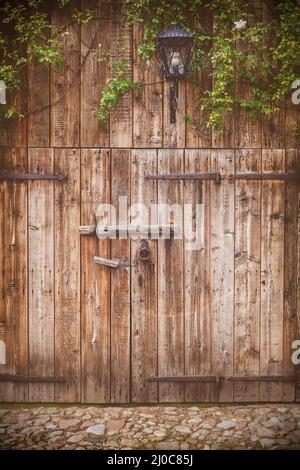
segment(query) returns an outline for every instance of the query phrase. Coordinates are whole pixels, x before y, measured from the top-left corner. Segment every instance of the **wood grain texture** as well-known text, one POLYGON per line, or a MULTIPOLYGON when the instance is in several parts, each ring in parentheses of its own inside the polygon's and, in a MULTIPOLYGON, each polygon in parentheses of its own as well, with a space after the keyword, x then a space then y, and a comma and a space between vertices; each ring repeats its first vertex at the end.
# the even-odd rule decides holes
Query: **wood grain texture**
MULTIPOLYGON (((210 277, 210 182, 184 181, 184 204, 192 204, 192 219, 184 220, 185 232, 187 238, 191 224, 194 231, 199 231, 199 238, 204 226, 204 245, 193 250, 188 250, 189 241, 185 238, 184 264, 185 328, 185 374, 189 376, 200 375, 211 375, 211 361, 210 354, 211 350, 210 335, 211 307, 210 277), (203 204, 203 217, 197 222, 196 204, 203 204)), ((210 171, 211 150, 185 150, 185 173, 210 171)), ((185 400, 194 402, 211 401, 211 384, 185 384, 185 400)))
MULTIPOLYGON (((234 329, 234 375, 239 376, 255 375, 259 373, 260 335, 260 277, 261 265, 260 240, 261 220, 260 216, 261 206, 261 182, 257 181, 237 180, 235 186, 235 306, 234 329)), ((236 150, 236 172, 261 172, 261 150, 236 150)), ((234 401, 248 402, 259 400, 259 382, 243 383, 234 383, 234 401)))
POLYGON ((160 73, 160 69, 158 61, 155 56, 149 61, 145 62, 141 60, 137 52, 137 48, 143 40, 143 25, 135 25, 133 31, 133 52, 134 56, 133 71, 134 82, 143 84, 141 87, 134 91, 133 110, 133 146, 136 147, 158 148, 162 146, 162 78, 160 73))
MULTIPOLYGON (((127 72, 129 77, 132 77, 133 73, 133 62, 132 39, 132 27, 125 26, 125 14, 124 5, 121 5, 120 0, 117 0, 112 6, 111 10, 110 27, 111 42, 110 47, 111 53, 111 59, 114 63, 125 58, 127 61, 127 72)), ((110 147, 133 147, 132 142, 132 124, 133 110, 133 96, 131 91, 123 95, 119 100, 115 108, 110 114, 110 147)), ((110 69, 110 75, 113 75, 113 71, 110 69)))
MULTIPOLYGON (((29 181, 28 186, 28 259, 29 279, 28 283, 29 295, 29 375, 47 376, 55 374, 54 363, 54 235, 54 182, 44 181, 29 181)), ((28 155, 28 171, 46 174, 53 174, 54 166, 54 149, 30 149, 28 155)), ((54 384, 29 383, 29 402, 54 402, 54 384)))
MULTIPOLYGON (((211 90, 212 84, 211 70, 208 67, 202 66, 199 72, 191 74, 187 81, 186 90, 186 114, 191 118, 191 122, 187 121, 186 126, 186 148, 211 148, 212 144, 212 130, 207 125, 208 112, 202 111, 200 108, 200 102, 206 90, 211 90)), ((211 10, 200 5, 199 6, 199 16, 204 33, 208 35, 212 33, 213 19, 211 10)), ((210 46, 205 46, 204 55, 203 59, 205 60, 207 54, 210 46)))
MULTIPOLYGON (((173 376, 184 375, 184 307, 183 262, 183 240, 172 238, 158 240, 158 376, 173 376)), ((173 206, 182 203, 183 193, 183 182, 177 181, 158 181, 158 203, 173 206)), ((182 172, 184 163, 182 150, 158 150, 158 173, 182 172)), ((163 383, 159 385, 159 402, 179 402, 184 400, 184 384, 163 383)), ((174 213, 174 207, 167 215, 171 220, 165 222, 172 222, 182 226, 182 218, 174 213)))
MULTIPOLYGON (((285 107, 285 103, 276 102, 280 110, 275 112, 268 116, 262 116, 262 148, 284 148, 284 129, 285 107)), ((275 2, 270 2, 262 1, 263 13, 263 22, 269 22, 275 19, 278 14, 276 11, 276 6, 275 2)), ((266 45, 270 50, 273 45, 272 37, 267 41, 265 41, 266 45)), ((269 59, 267 52, 264 60, 268 61, 269 59)))
MULTIPOLYGON (((4 341, 6 346, 6 364, 0 366, 1 373, 20 374, 28 374, 28 341, 27 337, 28 331, 27 288, 27 183, 21 182, 2 182, 0 186, 0 201, 3 220, 0 232, 1 245, 0 256, 1 267, 0 296, 0 339, 4 341)), ((1 166, 6 169, 27 172, 27 149, 7 149, 0 149, 1 166)), ((0 385, 0 397, 1 401, 20 402, 28 401, 28 384, 5 383, 0 385)))
POLYGON ((85 25, 81 25, 81 93, 80 97, 81 111, 80 119, 81 143, 82 147, 109 147, 109 123, 100 124, 97 119, 97 110, 99 105, 102 92, 109 74, 108 65, 105 61, 99 61, 101 54, 110 48, 110 40, 109 27, 110 9, 109 4, 103 7, 97 6, 95 0, 82 0, 82 9, 90 9, 94 11, 95 19, 85 25))
MULTIPOLYGON (((157 384, 148 382, 149 378, 157 375, 157 287, 157 268, 158 264, 156 240, 147 240, 150 252, 150 261, 142 261, 139 257, 139 249, 142 238, 148 239, 147 235, 141 234, 137 239, 131 241, 131 264, 132 268, 131 291, 131 314, 132 318, 131 329, 131 348, 132 394, 131 398, 133 402, 145 403, 158 401, 157 384)), ((150 219, 151 205, 157 203, 157 181, 144 181, 144 174, 157 172, 157 150, 133 150, 131 157, 131 204, 143 204, 148 211, 147 215, 142 207, 136 206, 136 216, 133 223, 142 225, 156 222, 150 219)))
MULTIPOLYGON (((242 148, 261 148, 262 136, 262 117, 253 117, 250 113, 245 110, 238 103, 235 110, 235 147, 242 148)), ((236 100, 240 99, 249 101, 254 98, 249 85, 243 81, 242 74, 243 70, 237 67, 236 100)), ((254 21, 261 21, 263 17, 263 0, 254 0, 251 4, 251 8, 255 15, 254 21)), ((244 41, 240 40, 237 40, 236 47, 238 51, 246 55, 254 52, 250 45, 246 45, 244 41)))
MULTIPOLYGON (((283 330, 283 367, 284 373, 292 375, 297 371, 291 360, 293 350, 292 345, 293 341, 299 339, 297 323, 297 256, 295 256, 298 250, 298 246, 299 242, 298 237, 297 216, 298 212, 298 197, 299 189, 296 183, 291 181, 286 183, 285 192, 284 247, 284 307, 283 330)), ((288 149, 285 153, 285 163, 286 171, 292 171, 299 158, 299 151, 295 149, 288 149)), ((285 384, 283 386, 283 395, 282 399, 285 401, 293 401, 295 398, 295 388, 294 384, 285 384)))
POLYGON ((66 383, 55 384, 55 402, 80 402, 81 375, 80 344, 80 237, 78 229, 80 222, 80 150, 55 149, 55 171, 68 177, 67 183, 55 182, 55 210, 54 214, 55 234, 55 375, 66 379, 66 383))
MULTIPOLYGON (((122 266, 111 273, 111 403, 126 403, 130 401, 130 329, 131 317, 130 294, 130 258, 130 240, 127 238, 122 239, 120 237, 111 241, 111 259, 116 258, 122 261, 122 266)), ((127 198, 128 207, 130 204, 130 189, 131 173, 130 150, 118 149, 113 149, 111 155, 111 203, 115 206, 117 218, 125 216, 124 210, 119 210, 120 197, 127 198)))
MULTIPOLYGON (((211 231, 210 256, 211 262, 210 266, 211 300, 211 369, 215 375, 228 376, 233 375, 233 335, 234 313, 234 182, 226 180, 219 185, 213 185, 210 190, 211 206, 211 231)), ((230 150, 220 150, 212 152, 211 171, 219 171, 223 176, 234 172, 234 152, 230 150)), ((233 383, 223 383, 219 390, 218 400, 226 402, 233 400, 233 383)))
MULTIPOLYGON (((261 326, 260 347, 260 375, 266 375, 283 374, 283 320, 284 266, 284 212, 285 184, 281 181, 262 181, 261 237, 261 317, 260 322, 261 326)), ((262 149, 262 171, 285 171, 284 150, 272 150, 262 149)), ((260 401, 282 401, 282 382, 268 384, 260 383, 260 401)))
POLYGON ((79 125, 80 115, 79 111, 80 105, 80 66, 81 62, 80 55, 80 26, 72 20, 72 13, 76 7, 80 7, 80 1, 76 0, 61 10, 54 8, 51 13, 52 23, 57 27, 62 28, 63 33, 67 33, 62 36, 62 53, 65 60, 64 66, 60 70, 51 65, 51 147, 79 147, 79 125))
MULTIPOLYGON (((81 352, 82 370, 82 402, 109 403, 110 399, 110 268, 93 263, 93 256, 100 256, 110 258, 110 240, 99 240, 95 237, 81 237, 81 333, 82 348, 81 352)), ((81 224, 94 224, 99 212, 99 204, 110 203, 110 150, 83 149, 81 157, 81 224)))

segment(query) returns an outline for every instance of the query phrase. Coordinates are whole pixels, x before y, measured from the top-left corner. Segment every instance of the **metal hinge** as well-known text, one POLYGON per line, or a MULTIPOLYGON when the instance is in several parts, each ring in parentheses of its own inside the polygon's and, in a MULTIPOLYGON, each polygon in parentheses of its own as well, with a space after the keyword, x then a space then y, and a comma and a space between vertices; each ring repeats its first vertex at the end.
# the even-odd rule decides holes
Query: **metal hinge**
POLYGON ((63 182, 67 181, 67 177, 62 175, 49 175, 30 173, 22 173, 3 170, 1 170, 0 173, 0 181, 21 180, 26 180, 24 181, 33 180, 53 180, 61 182, 63 182))

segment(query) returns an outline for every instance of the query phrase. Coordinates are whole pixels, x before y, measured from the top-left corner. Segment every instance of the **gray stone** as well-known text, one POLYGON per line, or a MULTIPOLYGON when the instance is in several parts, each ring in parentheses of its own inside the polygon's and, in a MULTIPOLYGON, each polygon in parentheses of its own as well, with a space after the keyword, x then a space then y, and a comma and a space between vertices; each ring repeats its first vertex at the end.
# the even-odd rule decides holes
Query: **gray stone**
POLYGON ((191 438, 196 439, 203 440, 207 437, 210 432, 210 431, 205 429, 201 429, 191 435, 191 438))
POLYGON ((230 420, 225 420, 217 424, 217 427, 223 429, 230 429, 235 427, 236 425, 236 423, 234 421, 230 420))
POLYGON ((86 430, 87 433, 92 435, 95 436, 101 436, 105 434, 105 432, 106 428, 104 424, 96 424, 98 425, 91 426, 88 428, 86 430))
POLYGON ((160 430, 155 430, 157 431, 154 431, 153 435, 156 437, 163 438, 167 435, 166 434, 165 432, 160 430))
POLYGON ((273 439, 263 438, 262 440, 261 438, 259 442, 263 448, 270 448, 274 445, 274 441, 273 439))

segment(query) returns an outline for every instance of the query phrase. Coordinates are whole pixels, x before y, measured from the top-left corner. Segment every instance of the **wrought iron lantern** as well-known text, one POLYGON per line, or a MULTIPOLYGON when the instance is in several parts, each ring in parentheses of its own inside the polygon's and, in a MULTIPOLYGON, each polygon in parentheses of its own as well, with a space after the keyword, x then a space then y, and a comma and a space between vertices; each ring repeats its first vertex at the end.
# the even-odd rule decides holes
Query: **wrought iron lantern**
POLYGON ((178 81, 185 78, 189 72, 189 68, 193 53, 193 44, 194 46, 193 34, 177 26, 175 26, 165 30, 159 35, 158 42, 158 53, 161 63, 162 69, 167 80, 173 80, 173 85, 170 90, 170 122, 172 123, 176 122, 176 111, 178 96, 178 81))

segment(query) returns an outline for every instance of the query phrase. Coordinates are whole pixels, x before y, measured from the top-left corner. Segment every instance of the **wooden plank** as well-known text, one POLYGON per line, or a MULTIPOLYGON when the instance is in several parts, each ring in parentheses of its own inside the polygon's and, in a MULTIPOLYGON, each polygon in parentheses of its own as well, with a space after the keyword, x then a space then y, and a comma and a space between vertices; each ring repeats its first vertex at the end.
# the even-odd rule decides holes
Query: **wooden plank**
POLYGON ((153 147, 157 148, 162 146, 162 81, 159 68, 159 64, 155 56, 149 61, 143 62, 137 53, 138 46, 143 40, 143 25, 138 24, 134 26, 133 35, 133 48, 134 52, 133 75, 135 82, 143 84, 141 88, 137 89, 134 93, 133 108, 133 145, 140 148, 145 147, 149 148, 153 147))
MULTIPOLYGON (((122 262, 122 266, 118 269, 111 272, 111 403, 126 403, 130 401, 130 295, 130 239, 118 239, 111 240, 111 258, 119 258, 122 262)), ((130 161, 131 155, 130 150, 116 149, 111 152, 111 203, 115 208, 117 218, 125 216, 124 212, 119 209, 119 197, 127 197, 128 205, 130 204, 130 179, 131 181, 130 161)))
MULTIPOLYGON (((238 104, 236 107, 235 132, 235 147, 242 148, 261 148, 262 136, 262 117, 253 117, 240 106, 238 104)), ((240 78, 238 66, 237 68, 236 99, 242 99, 251 100, 253 97, 250 86, 240 78)), ((255 19, 253 20, 261 21, 263 16, 262 6, 263 0, 253 0, 251 7, 255 13, 255 19)), ((250 45, 246 44, 245 41, 238 40, 236 46, 238 51, 244 54, 251 54, 255 53, 250 45)))
MULTIPOLYGON (((234 330, 234 375, 241 376, 259 375, 259 360, 260 348, 259 339, 260 317, 260 273, 261 269, 260 250, 260 235, 261 223, 260 217, 261 205, 261 181, 237 180, 235 184, 235 307, 234 330)), ((236 150, 236 172, 261 172, 261 150, 236 150)), ((234 384, 234 401, 241 402, 259 401, 259 383, 252 383, 243 382, 234 384)))
MULTIPOLYGON (((157 384, 147 382, 150 377, 157 375, 157 303, 154 299, 157 299, 157 241, 148 239, 150 258, 149 262, 141 261, 139 257, 139 248, 142 236, 142 234, 131 242, 131 263, 132 269, 131 292, 131 314, 132 318, 131 325, 132 334, 131 343, 132 351, 131 355, 132 385, 131 401, 145 403, 158 401, 157 384)), ((149 172, 156 173, 157 169, 157 150, 133 150, 131 158, 131 204, 144 204, 149 212, 147 216, 143 213, 133 223, 154 224, 155 220, 150 220, 151 204, 157 204, 157 181, 144 181, 144 174, 149 172)))
MULTIPOLYGON (((298 229, 297 225, 298 203, 298 196, 299 188, 296 182, 287 182, 285 189, 285 215, 284 238, 284 307, 283 330, 283 373, 290 374, 296 373, 296 369, 291 360, 292 352, 292 342, 298 339, 297 322, 297 258, 296 254, 298 249, 298 229)), ((286 171, 292 170, 299 159, 299 151, 295 149, 288 149, 285 153, 285 161, 286 171)), ((283 384, 283 401, 294 401, 295 397, 295 388, 294 384, 283 384)))
MULTIPOLYGON (((284 297, 284 207, 285 183, 280 181, 262 181, 261 237, 261 320, 260 355, 260 375, 274 375, 283 373, 283 319, 284 297)), ((284 159, 284 151, 263 149, 262 154, 262 168, 263 172, 272 171, 284 171, 285 164, 284 159)), ((260 384, 260 401, 282 401, 282 383, 274 383, 268 384, 260 384)))
POLYGON ((13 147, 11 148, 24 147, 27 145, 27 120, 26 116, 27 110, 27 96, 24 90, 26 83, 26 68, 18 75, 21 82, 21 88, 17 90, 7 91, 7 104, 5 109, 9 109, 13 105, 18 112, 26 117, 21 118, 17 115, 14 117, 7 119, 1 119, 0 134, 0 147, 13 147))
MULTIPOLYGON (((28 64, 27 68, 28 92, 28 131, 28 147, 50 147, 50 66, 45 63, 39 63, 37 59, 33 59, 32 63, 28 64)), ((46 2, 38 7, 42 12, 47 14, 50 19, 50 9, 46 2)), ((49 38, 50 29, 47 35, 49 38)))
MULTIPOLYGON (((299 137, 300 129, 300 104, 293 104, 292 99, 292 94, 294 90, 291 90, 291 94, 287 97, 285 105, 285 125, 284 146, 286 149, 291 148, 300 148, 300 141, 299 137)), ((300 73, 298 70, 298 77, 300 73)))
MULTIPOLYGON (((284 103, 277 102, 279 107, 280 105, 280 110, 275 112, 268 116, 262 116, 262 148, 284 148, 284 138, 285 108, 284 103)), ((278 14, 278 10, 276 13, 276 6, 274 2, 269 2, 263 1, 263 21, 268 23, 275 19, 278 14)), ((275 42, 269 37, 265 42, 269 49, 271 49, 275 42)), ((267 61, 271 58, 266 54, 265 60, 267 61)))
POLYGON ((186 80, 179 81, 178 88, 178 98, 176 116, 176 122, 171 124, 170 121, 170 98, 171 88, 174 82, 165 80, 163 84, 163 148, 185 148, 185 118, 186 96, 186 80))
MULTIPOLYGON (((45 376, 54 375, 54 244, 54 182, 44 181, 29 181, 28 186, 28 255, 29 277, 28 283, 29 297, 29 375, 45 376)), ((53 174, 54 168, 54 151, 50 149, 29 149, 28 160, 28 170, 32 172, 49 173, 53 174)), ((29 384, 29 402, 48 402, 54 400, 54 384, 29 384)))
MULTIPOLYGON (((234 183, 228 180, 224 180, 221 185, 212 184, 210 189, 211 207, 210 223, 211 231, 210 257, 211 261, 210 268, 211 298, 211 371, 212 375, 233 376, 233 335, 234 313, 234 193, 234 183)), ((234 152, 230 150, 217 150, 212 153, 211 171, 219 171, 223 176, 234 172, 234 152)), ((215 395, 215 398, 222 402, 233 402, 233 387, 232 383, 221 384, 219 396, 215 395)))
MULTIPOLYGON (((110 33, 112 40, 110 48, 112 52, 111 60, 114 62, 125 58, 127 61, 128 76, 132 76, 133 72, 132 56, 132 27, 128 27, 125 23, 125 6, 120 4, 120 1, 112 3, 110 25, 110 33)), ((132 100, 133 96, 132 92, 128 92, 120 98, 115 108, 110 114, 110 147, 132 147, 132 119, 133 111, 132 100)))
MULTIPOLYGON (((28 342, 27 338, 28 330, 27 285, 27 184, 18 182, 1 182, 0 187, 0 196, 1 212, 4 222, 0 230, 1 248, 0 260, 2 268, 0 287, 0 339, 4 341, 6 349, 5 364, 0 366, 1 373, 18 374, 28 374, 28 342)), ((2 168, 18 170, 25 173, 27 169, 27 149, 1 149, 0 154, 2 168)), ((23 402, 28 400, 28 384, 0 384, 0 397, 1 401, 23 402)))
MULTIPOLYGON (((110 258, 110 240, 99 240, 95 237, 81 237, 81 298, 82 358, 82 402, 109 403, 110 399, 110 269, 104 266, 100 266, 93 263, 93 256, 97 255, 110 258)), ((81 162, 81 224, 95 224, 95 216, 100 203, 110 203, 110 150, 82 149, 81 162)))
POLYGON ((72 21, 72 14, 75 8, 80 7, 80 1, 76 0, 62 9, 54 8, 51 13, 53 25, 62 28, 64 33, 62 40, 62 54, 65 60, 65 65, 62 70, 58 70, 51 66, 51 86, 50 90, 51 96, 51 146, 56 147, 79 147, 80 91, 80 27, 76 22, 72 21))
POLYGON ((100 54, 109 49, 110 34, 109 31, 109 16, 110 10, 109 5, 104 6, 95 5, 95 1, 91 0, 82 0, 82 9, 89 9, 94 12, 95 18, 87 24, 81 26, 81 61, 82 65, 81 78, 81 146, 86 147, 109 147, 109 123, 100 124, 97 120, 97 112, 102 92, 109 74, 108 65, 103 61, 99 61, 100 54))
MULTIPOLYGON (((183 257, 183 240, 171 238, 166 240, 160 239, 158 243, 158 358, 158 376, 184 375, 184 304, 183 257)), ((158 203, 171 205, 183 203, 183 182, 173 181, 158 181, 158 203)), ((183 172, 183 150, 158 150, 158 173, 183 172)), ((184 400, 184 384, 159 384, 159 402, 180 402, 184 400)), ((175 225, 182 225, 182 218, 178 220, 170 212, 170 217, 175 225)))
MULTIPOLYGON (((202 204, 204 212, 199 226, 192 228, 201 231, 201 224, 204 224, 204 247, 193 251, 187 251, 187 240, 185 241, 184 264, 184 279, 185 287, 184 292, 185 298, 184 302, 185 308, 185 375, 210 375, 210 322, 211 318, 210 297, 210 185, 215 183, 206 182, 186 181, 184 185, 184 204, 193 204, 193 217, 196 218, 196 204, 202 204)), ((211 150, 185 150, 185 172, 210 171, 211 150)), ((185 387, 185 401, 199 402, 211 400, 211 384, 192 384, 185 387)), ((189 224, 194 220, 188 220, 189 224)))
MULTIPOLYGON (((190 77, 187 81, 186 91, 187 95, 186 108, 186 114, 192 119, 186 123, 186 148, 211 148, 212 144, 212 133, 211 128, 207 126, 208 112, 202 111, 200 108, 200 101, 206 91, 211 90, 212 84, 211 69, 203 67, 196 73, 192 73, 190 77)), ((199 17, 201 19, 203 30, 206 34, 212 34, 212 25, 213 21, 211 9, 199 5, 199 17)), ((207 54, 211 45, 210 43, 203 53, 207 54)))
POLYGON ((68 183, 55 183, 55 278, 55 375, 65 377, 67 383, 55 385, 55 402, 80 402, 81 365, 80 350, 80 236, 78 229, 80 222, 80 151, 75 149, 55 149, 55 172, 67 174, 68 178, 68 183))

